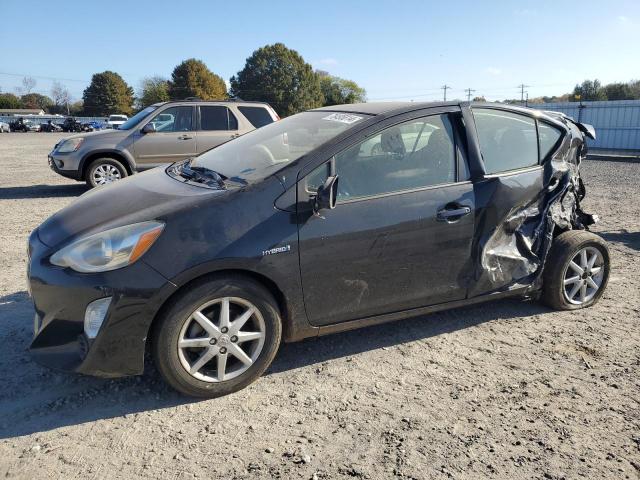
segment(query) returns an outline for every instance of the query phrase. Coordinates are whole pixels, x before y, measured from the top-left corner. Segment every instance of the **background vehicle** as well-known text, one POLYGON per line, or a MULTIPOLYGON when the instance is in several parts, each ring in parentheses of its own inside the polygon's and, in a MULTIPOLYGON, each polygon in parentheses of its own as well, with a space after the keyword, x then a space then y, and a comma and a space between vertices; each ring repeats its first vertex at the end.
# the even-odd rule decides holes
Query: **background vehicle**
POLYGON ((128 120, 128 116, 124 115, 110 115, 110 116, 107 121, 107 128, 116 129, 118 128, 128 120))
POLYGON ((83 126, 82 128, 82 123, 76 120, 75 118, 71 117, 66 117, 62 125, 62 130, 65 132, 82 132, 83 126))
POLYGON ((212 397, 236 391, 254 381, 271 363, 281 339, 292 341, 505 297, 538 297, 555 309, 574 310, 595 304, 607 286, 610 255, 605 241, 585 229, 596 220, 580 207, 585 191, 578 169, 586 154, 585 137, 594 137, 593 129, 564 117, 501 104, 413 103, 336 105, 295 115, 252 132, 192 159, 90 192, 43 224, 30 236, 30 286, 37 314, 32 353, 42 363, 83 373, 110 376, 142 373, 146 346, 150 347, 159 371, 173 387, 189 395, 212 397))
POLYGON ((47 123, 41 124, 40 132, 58 132, 62 131, 62 127, 61 126, 54 123, 50 120, 47 123))
POLYGON ((0 121, 0 133, 6 132, 10 132, 10 127, 8 123, 0 121))
POLYGON ((146 108, 115 130, 106 130, 96 133, 71 137, 58 143, 49 156, 49 163, 56 172, 67 177, 85 181, 91 186, 107 184, 139 171, 192 157, 261 126, 277 120, 277 113, 266 103, 234 101, 210 102, 194 100, 156 104, 146 108))
POLYGON ((13 132, 26 132, 30 131, 32 124, 31 120, 26 120, 21 117, 9 123, 10 130, 13 132))

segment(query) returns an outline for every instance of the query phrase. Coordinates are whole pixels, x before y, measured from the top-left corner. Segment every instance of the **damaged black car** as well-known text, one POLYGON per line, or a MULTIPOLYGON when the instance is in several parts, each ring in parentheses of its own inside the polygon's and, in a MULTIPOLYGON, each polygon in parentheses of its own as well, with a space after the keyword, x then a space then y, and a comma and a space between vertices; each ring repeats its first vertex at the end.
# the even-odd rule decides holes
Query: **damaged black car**
POLYGON ((237 391, 257 379, 272 362, 279 344, 504 297, 536 297, 555 309, 580 309, 596 303, 606 288, 610 267, 607 243, 587 229, 598 219, 580 208, 585 191, 578 169, 586 154, 586 137, 594 137, 594 129, 561 115, 499 104, 446 102, 442 103, 372 103, 326 107, 297 114, 249 133, 184 162, 142 173, 87 193, 38 227, 29 237, 29 285, 35 308, 34 337, 30 350, 36 360, 53 368, 106 377, 142 374, 148 350, 162 376, 173 387, 190 396, 213 397, 237 391))

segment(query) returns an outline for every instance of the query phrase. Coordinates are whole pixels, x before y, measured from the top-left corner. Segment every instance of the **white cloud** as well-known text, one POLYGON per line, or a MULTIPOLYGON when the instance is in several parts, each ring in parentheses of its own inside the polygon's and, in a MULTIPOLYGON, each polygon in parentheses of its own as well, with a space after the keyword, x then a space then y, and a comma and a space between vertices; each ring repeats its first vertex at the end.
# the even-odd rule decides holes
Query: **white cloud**
POLYGON ((624 24, 629 24, 631 20, 630 19, 629 17, 622 15, 621 15, 617 17, 619 23, 624 24))
POLYGON ((502 74, 502 70, 498 68, 494 67, 487 67, 485 70, 485 72, 493 76, 497 76, 502 74))

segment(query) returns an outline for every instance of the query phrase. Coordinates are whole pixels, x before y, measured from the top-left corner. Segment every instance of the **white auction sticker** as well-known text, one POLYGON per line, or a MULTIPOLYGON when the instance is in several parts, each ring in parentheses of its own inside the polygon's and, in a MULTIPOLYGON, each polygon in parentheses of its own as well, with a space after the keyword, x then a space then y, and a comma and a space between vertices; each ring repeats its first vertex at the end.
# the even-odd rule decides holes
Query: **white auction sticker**
POLYGON ((351 124, 356 122, 362 119, 363 117, 358 116, 350 114, 342 113, 333 113, 328 116, 322 118, 325 120, 335 121, 347 124, 351 124))

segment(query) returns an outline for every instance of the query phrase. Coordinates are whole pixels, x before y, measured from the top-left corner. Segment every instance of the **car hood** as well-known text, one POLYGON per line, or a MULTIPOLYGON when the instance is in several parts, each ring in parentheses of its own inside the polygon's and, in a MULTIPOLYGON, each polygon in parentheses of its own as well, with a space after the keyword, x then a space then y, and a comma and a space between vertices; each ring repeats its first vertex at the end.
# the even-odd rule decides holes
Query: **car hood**
POLYGON ((124 225, 161 218, 165 215, 183 209, 196 207, 213 196, 226 195, 230 190, 213 190, 180 182, 168 176, 163 166, 119 181, 111 185, 95 188, 84 194, 70 205, 48 218, 38 229, 38 235, 41 241, 52 248, 74 240, 80 236, 87 235, 124 225))
POLYGON ((75 138, 79 138, 90 139, 93 137, 100 137, 101 140, 105 139, 114 138, 122 138, 127 136, 131 132, 128 130, 102 130, 100 131, 88 132, 80 133, 66 137, 62 140, 65 140, 75 138))

